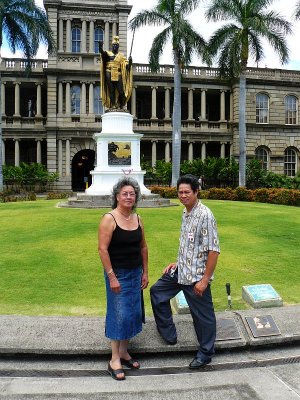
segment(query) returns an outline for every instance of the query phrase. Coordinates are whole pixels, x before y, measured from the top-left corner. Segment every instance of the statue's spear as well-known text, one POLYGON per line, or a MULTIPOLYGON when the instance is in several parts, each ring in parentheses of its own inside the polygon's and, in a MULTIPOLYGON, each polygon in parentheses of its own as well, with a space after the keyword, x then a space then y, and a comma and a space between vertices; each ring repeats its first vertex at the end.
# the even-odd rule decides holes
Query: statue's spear
POLYGON ((131 45, 129 57, 131 57, 133 46, 134 39, 135 33, 135 29, 137 28, 134 28, 133 33, 131 45))

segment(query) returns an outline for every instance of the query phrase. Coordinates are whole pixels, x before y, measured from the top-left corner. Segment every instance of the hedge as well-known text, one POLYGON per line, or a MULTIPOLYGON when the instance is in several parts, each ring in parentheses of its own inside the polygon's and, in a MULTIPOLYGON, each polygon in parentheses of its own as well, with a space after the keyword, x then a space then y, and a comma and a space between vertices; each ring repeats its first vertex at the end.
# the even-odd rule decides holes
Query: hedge
MULTIPOLYGON (((253 189, 247 189, 243 187, 239 187, 235 189, 229 188, 215 188, 199 191, 199 198, 207 199, 222 200, 241 201, 256 202, 278 204, 296 206, 300 206, 300 190, 292 189, 267 188, 253 189)), ((153 187, 149 187, 152 193, 157 194, 165 198, 177 198, 177 191, 175 187, 151 186, 153 187)))

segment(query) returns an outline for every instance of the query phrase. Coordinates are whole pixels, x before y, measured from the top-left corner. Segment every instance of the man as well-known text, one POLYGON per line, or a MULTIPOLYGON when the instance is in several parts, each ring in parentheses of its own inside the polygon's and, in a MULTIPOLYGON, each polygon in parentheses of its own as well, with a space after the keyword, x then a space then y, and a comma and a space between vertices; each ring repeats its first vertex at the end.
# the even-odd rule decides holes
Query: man
POLYGON ((112 51, 103 51, 103 42, 100 42, 101 65, 100 69, 101 87, 101 96, 103 105, 110 109, 123 109, 127 103, 131 95, 132 89, 132 60, 130 56, 128 61, 123 54, 119 52, 119 37, 115 36, 112 43, 112 51))
POLYGON ((214 344, 216 336, 216 320, 213 305, 210 286, 220 250, 216 222, 212 212, 198 200, 199 184, 197 178, 192 175, 186 175, 179 178, 177 185, 178 196, 180 201, 185 207, 182 219, 180 241, 177 262, 169 264, 165 269, 162 276, 150 289, 152 308, 159 333, 167 343, 173 345, 177 343, 177 337, 176 328, 173 321, 170 300, 182 290, 189 306, 199 344, 199 349, 195 358, 188 366, 192 369, 198 369, 211 362, 214 351, 214 344))

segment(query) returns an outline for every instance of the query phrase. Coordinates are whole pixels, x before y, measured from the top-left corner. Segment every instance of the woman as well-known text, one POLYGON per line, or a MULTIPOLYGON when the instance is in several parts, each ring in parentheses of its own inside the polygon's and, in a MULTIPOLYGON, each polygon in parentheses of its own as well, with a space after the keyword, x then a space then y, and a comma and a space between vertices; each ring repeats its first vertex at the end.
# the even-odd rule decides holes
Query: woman
POLYGON ((113 200, 112 211, 104 215, 99 225, 98 248, 105 275, 107 300, 107 309, 105 335, 111 339, 112 356, 108 366, 108 371, 115 380, 125 380, 125 375, 122 365, 133 369, 137 369, 141 366, 137 360, 132 359, 128 351, 128 340, 142 331, 142 310, 141 291, 148 286, 148 251, 141 219, 134 211, 140 196, 140 189, 138 184, 133 178, 123 177, 113 188, 113 200))

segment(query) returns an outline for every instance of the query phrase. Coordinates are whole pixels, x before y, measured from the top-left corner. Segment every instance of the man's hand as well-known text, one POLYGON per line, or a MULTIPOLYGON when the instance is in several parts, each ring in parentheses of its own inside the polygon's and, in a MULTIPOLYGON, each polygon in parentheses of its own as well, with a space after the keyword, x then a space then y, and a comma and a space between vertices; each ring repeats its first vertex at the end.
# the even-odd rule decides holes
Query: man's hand
POLYGON ((194 291, 197 296, 202 296, 208 285, 209 281, 210 280, 205 277, 204 276, 201 280, 194 285, 194 291))

